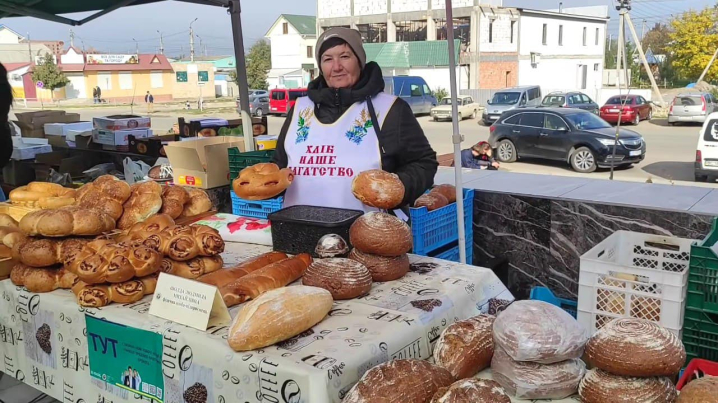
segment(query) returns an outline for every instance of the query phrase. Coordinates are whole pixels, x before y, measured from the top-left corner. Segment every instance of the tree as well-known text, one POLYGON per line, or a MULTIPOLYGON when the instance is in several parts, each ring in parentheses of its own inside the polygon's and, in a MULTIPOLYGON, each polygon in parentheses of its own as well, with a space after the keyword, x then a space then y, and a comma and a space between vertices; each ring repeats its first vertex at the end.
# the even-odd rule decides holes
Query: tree
POLYGON ((54 90, 65 87, 66 85, 70 83, 69 79, 61 72, 56 64, 52 55, 46 53, 42 60, 41 64, 35 66, 32 75, 32 79, 35 84, 41 81, 43 84, 43 88, 50 90, 52 98, 54 95, 54 90))
MULTIPOLYGON (((673 56, 673 65, 680 76, 694 80, 698 78, 710 60, 718 44, 718 33, 715 28, 715 10, 707 8, 700 12, 690 11, 672 21, 673 31, 670 35, 672 41, 668 48, 673 56)), ((708 73, 706 78, 718 78, 718 63, 714 63, 708 73)))
MULTIPOLYGON (((271 68, 271 46, 266 40, 260 40, 253 45, 246 56, 246 65, 247 79, 249 88, 258 89, 265 89, 268 87, 267 76, 268 72, 271 68)), ((230 72, 230 81, 237 83, 237 76, 236 71, 230 72)))
POLYGON ((654 54, 665 54, 668 52, 668 48, 671 41, 671 36, 672 30, 668 24, 656 23, 654 27, 649 30, 645 35, 642 42, 642 47, 645 53, 650 48, 654 54))

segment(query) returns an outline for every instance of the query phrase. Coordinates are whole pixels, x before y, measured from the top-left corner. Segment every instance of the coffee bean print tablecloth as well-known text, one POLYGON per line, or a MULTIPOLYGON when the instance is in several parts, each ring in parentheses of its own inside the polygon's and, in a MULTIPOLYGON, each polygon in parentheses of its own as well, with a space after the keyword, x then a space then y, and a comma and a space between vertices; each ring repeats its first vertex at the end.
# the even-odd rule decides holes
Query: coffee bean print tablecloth
MULTIPOLYGON (((451 323, 482 313, 497 313, 514 298, 491 270, 418 256, 411 256, 411 270, 403 279, 385 283, 375 283, 369 295, 353 300, 336 302, 328 317, 313 328, 293 338, 265 349, 242 353, 233 352, 227 344, 228 326, 211 328, 204 332, 148 315, 151 296, 132 304, 115 304, 99 309, 85 309, 78 307, 70 291, 60 290, 44 294, 33 294, 15 286, 8 280, 0 281, 0 354, 4 357, 0 370, 63 402, 82 403, 107 403, 136 402, 146 398, 91 377, 89 369, 85 314, 123 325, 160 333, 163 337, 163 349, 164 401, 174 403, 230 403, 259 402, 312 403, 339 402, 365 371, 378 364, 393 359, 409 358, 428 359, 441 332, 451 323)), ((230 242, 223 256, 227 266, 269 250, 265 247, 230 242)), ((230 312, 235 317, 239 307, 234 307, 230 312)))

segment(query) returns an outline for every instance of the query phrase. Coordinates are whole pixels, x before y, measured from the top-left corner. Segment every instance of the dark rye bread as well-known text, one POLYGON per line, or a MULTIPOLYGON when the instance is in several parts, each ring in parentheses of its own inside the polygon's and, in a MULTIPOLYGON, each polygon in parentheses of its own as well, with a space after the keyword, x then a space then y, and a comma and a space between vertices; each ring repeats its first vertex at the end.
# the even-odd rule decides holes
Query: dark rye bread
POLYGON ((435 346, 433 357, 436 364, 446 369, 457 379, 462 379, 471 377, 489 366, 494 352, 492 329, 495 317, 490 315, 479 315, 474 317, 452 324, 443 331, 435 346))
POLYGON ((503 389, 496 381, 471 378, 458 381, 454 383, 449 387, 439 389, 434 396, 430 403, 511 403, 509 396, 505 393, 503 389))
POLYGON ((367 267, 371 274, 374 282, 383 282, 396 280, 407 274, 410 268, 410 263, 407 253, 396 257, 387 257, 369 254, 362 252, 355 248, 350 253, 348 257, 361 263, 367 267))
POLYGON ((676 399, 676 390, 668 377, 654 377, 642 378, 613 375, 599 369, 591 369, 586 375, 579 385, 579 394, 583 403, 674 403, 676 399))
POLYGON ((714 403, 718 402, 718 377, 706 377, 691 381, 682 388, 678 398, 677 403, 714 403))
POLYGON ((328 258, 313 261, 304 273, 302 279, 302 284, 305 285, 319 287, 327 290, 331 293, 334 300, 339 300, 352 299, 368 293, 372 285, 372 278, 370 272, 365 266, 358 262, 353 260, 342 258, 328 258))

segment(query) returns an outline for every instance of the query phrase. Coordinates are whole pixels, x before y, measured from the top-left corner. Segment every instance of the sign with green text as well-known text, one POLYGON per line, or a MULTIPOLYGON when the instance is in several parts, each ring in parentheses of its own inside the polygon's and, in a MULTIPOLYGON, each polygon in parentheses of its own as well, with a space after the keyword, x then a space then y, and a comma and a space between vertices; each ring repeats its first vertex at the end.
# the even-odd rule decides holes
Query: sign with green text
POLYGON ((113 385, 141 395, 159 402, 163 401, 164 384, 161 366, 162 352, 162 338, 160 334, 130 327, 111 322, 86 315, 86 322, 90 370, 91 376, 113 385))

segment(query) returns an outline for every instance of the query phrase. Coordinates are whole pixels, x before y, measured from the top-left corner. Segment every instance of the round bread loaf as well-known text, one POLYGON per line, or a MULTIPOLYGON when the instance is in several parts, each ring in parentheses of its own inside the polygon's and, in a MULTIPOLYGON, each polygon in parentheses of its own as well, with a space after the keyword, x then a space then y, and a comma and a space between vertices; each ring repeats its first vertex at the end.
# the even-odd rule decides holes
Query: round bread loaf
POLYGON ((444 196, 448 201, 448 203, 454 203, 456 200, 456 190, 455 186, 448 184, 441 184, 443 185, 438 185, 431 189, 430 193, 438 193, 444 196))
POLYGON ((548 364, 581 357, 588 338, 588 331, 570 315, 559 307, 538 300, 524 300, 513 303, 497 316, 493 330, 495 343, 503 348, 512 359, 518 361, 527 361, 548 364))
POLYGON ((491 362, 492 373, 493 379, 499 383, 509 395, 521 399, 561 399, 576 393, 579 383, 587 371, 583 361, 579 359, 573 359, 551 364, 540 364, 532 362, 522 362, 514 361, 502 348, 497 347, 491 362))
POLYGON ((341 257, 346 255, 349 251, 349 247, 344 238, 337 234, 326 234, 320 238, 315 248, 315 253, 318 257, 322 258, 341 257))
POLYGON ((442 388, 438 390, 432 399, 430 403, 512 403, 509 397, 498 383, 492 380, 476 379, 464 379, 454 383, 447 388, 442 388))
POLYGON ((649 377, 645 378, 629 377, 614 375, 598 369, 591 369, 579 384, 579 394, 583 403, 673 403, 676 399, 676 390, 668 377, 649 377))
POLYGON ((400 205, 404 198, 405 188, 398 175, 377 169, 362 172, 353 179, 352 184, 352 191, 355 197, 365 205, 386 210, 394 208, 400 205))
POLYGON ((682 388, 678 397, 677 403, 716 403, 718 400, 718 377, 705 377, 691 381, 682 388))
POLYGON ((433 357, 436 364, 446 369, 457 379, 462 379, 472 377, 476 374, 490 365, 494 350, 492 328, 495 317, 490 315, 480 315, 452 324, 443 331, 435 346, 433 357))
POLYGON ((366 372, 359 381, 352 388, 341 403, 428 403, 440 388, 450 386, 453 381, 451 374, 444 369, 426 361, 414 359, 400 359, 387 362, 374 367, 366 372))
POLYGON ((440 193, 436 192, 437 193, 431 193, 425 194, 421 196, 415 201, 414 206, 415 208, 426 207, 428 211, 432 211, 446 206, 449 203, 447 198, 440 193))
POLYGON ((686 352, 681 340, 669 331, 657 324, 648 320, 632 318, 619 318, 610 322, 594 334, 586 346, 587 361, 593 366, 616 375, 641 377, 672 376, 678 374, 686 359, 686 352))
POLYGON ((302 284, 326 289, 331 293, 334 300, 342 300, 355 298, 370 292, 372 281, 371 275, 366 267, 360 263, 351 259, 339 258, 329 258, 327 259, 319 259, 312 262, 306 270, 302 278, 302 284))
POLYGON ((369 212, 358 218, 350 227, 350 243, 356 248, 363 252, 376 255, 393 257, 400 256, 410 251, 412 247, 412 236, 410 228, 405 222, 398 218, 389 214, 380 212, 369 212))
POLYGON ((377 255, 367 254, 355 248, 349 254, 349 258, 357 261, 367 267, 372 277, 373 281, 378 282, 383 282, 396 280, 407 274, 410 268, 410 263, 407 253, 396 257, 386 257, 377 255))

